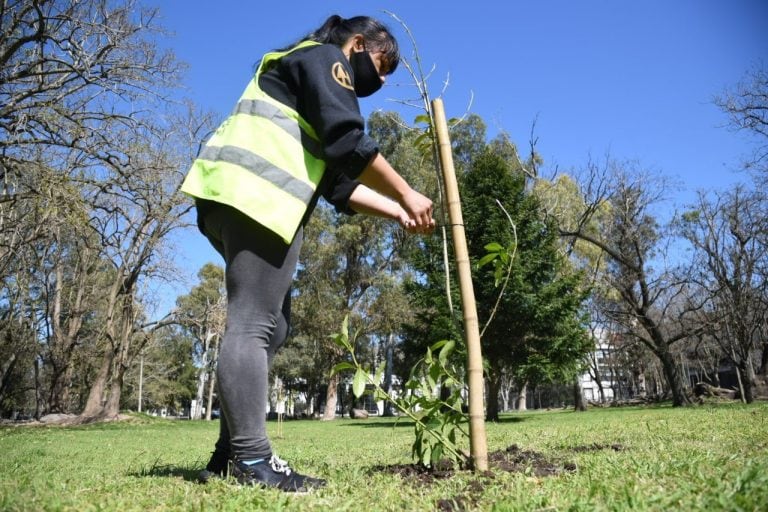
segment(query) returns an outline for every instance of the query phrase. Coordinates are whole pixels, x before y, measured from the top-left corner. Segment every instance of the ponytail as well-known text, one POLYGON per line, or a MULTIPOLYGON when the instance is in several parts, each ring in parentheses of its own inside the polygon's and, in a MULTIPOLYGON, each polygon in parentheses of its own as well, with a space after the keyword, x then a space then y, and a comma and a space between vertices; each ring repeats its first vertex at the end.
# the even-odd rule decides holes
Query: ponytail
POLYGON ((387 27, 373 18, 365 16, 358 16, 346 19, 338 15, 330 15, 319 28, 308 34, 296 43, 285 49, 291 48, 300 42, 309 40, 325 44, 333 44, 339 47, 343 46, 353 35, 360 34, 364 37, 367 51, 379 51, 384 53, 384 57, 389 65, 388 74, 393 73, 396 69, 400 59, 398 43, 387 27))
POLYGON ((306 36, 303 40, 309 40, 319 42, 325 44, 331 43, 333 44, 337 44, 334 40, 334 36, 337 32, 339 27, 345 21, 340 15, 331 15, 318 29, 306 36))

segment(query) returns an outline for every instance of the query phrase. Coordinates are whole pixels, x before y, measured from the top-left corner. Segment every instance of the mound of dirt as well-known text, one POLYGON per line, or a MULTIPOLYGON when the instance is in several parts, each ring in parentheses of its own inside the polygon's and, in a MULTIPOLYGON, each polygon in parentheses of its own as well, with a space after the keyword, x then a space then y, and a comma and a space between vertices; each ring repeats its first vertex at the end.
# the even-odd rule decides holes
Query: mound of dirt
MULTIPOLYGON (((576 471, 577 467, 575 463, 548 457, 538 452, 521 449, 518 445, 514 444, 503 450, 488 453, 489 471, 477 473, 477 478, 470 481, 461 493, 452 497, 438 500, 436 504, 437 509, 444 512, 458 512, 472 509, 483 495, 487 482, 495 477, 494 471, 526 474, 535 477, 546 477, 576 471)), ((445 460, 430 468, 417 464, 402 464, 376 467, 371 470, 400 476, 404 480, 421 485, 430 485, 436 480, 450 478, 463 469, 454 467, 452 462, 445 460)), ((588 447, 576 447, 574 451, 605 449, 604 445, 592 445, 588 447)), ((611 449, 618 451, 624 448, 620 445, 610 445, 611 449)))

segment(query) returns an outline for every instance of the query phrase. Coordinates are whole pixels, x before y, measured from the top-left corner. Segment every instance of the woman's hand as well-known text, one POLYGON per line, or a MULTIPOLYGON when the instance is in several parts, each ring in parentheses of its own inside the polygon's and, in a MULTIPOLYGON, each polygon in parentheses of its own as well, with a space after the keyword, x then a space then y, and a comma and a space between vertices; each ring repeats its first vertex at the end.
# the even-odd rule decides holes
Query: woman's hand
POLYGON ((431 200, 417 191, 411 189, 401 197, 400 204, 408 217, 407 222, 401 222, 405 229, 414 233, 429 233, 435 228, 435 222, 432 216, 433 212, 433 204, 431 200))
POLYGON ((397 202, 376 192, 365 185, 361 184, 354 189, 349 199, 349 204, 352 209, 360 213, 393 219, 399 223, 403 229, 412 234, 422 234, 431 232, 434 227, 434 221, 431 217, 431 201, 417 193, 422 199, 415 197, 412 201, 422 204, 421 209, 429 209, 429 218, 425 225, 420 226, 414 218, 397 202), (427 206, 424 200, 429 203, 427 206))
POLYGON ((416 223, 407 213, 404 209, 398 205, 399 213, 395 217, 395 219, 406 232, 410 234, 422 234, 428 232, 418 227, 416 223))
MULTIPOLYGON (((415 191, 391 166, 381 154, 377 153, 358 178, 360 182, 388 197, 394 199, 409 217, 411 223, 400 223, 411 232, 418 233, 429 233, 434 229, 435 223, 432 217, 433 209, 432 201, 420 193, 415 191)), ((398 214, 393 217, 398 218, 398 214)))

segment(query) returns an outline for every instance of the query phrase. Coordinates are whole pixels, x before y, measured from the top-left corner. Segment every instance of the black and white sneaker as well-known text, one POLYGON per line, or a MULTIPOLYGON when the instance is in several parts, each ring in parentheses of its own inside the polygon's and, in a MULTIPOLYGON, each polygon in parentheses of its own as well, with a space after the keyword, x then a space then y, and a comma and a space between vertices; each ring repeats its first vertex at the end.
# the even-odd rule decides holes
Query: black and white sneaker
POLYGON ((212 478, 224 478, 227 476, 228 466, 229 454, 221 451, 216 450, 213 453, 205 469, 198 474, 198 480, 202 483, 207 483, 212 478))
POLYGON ((250 465, 236 460, 230 460, 230 475, 243 485, 250 485, 268 488, 276 488, 286 492, 305 493, 325 486, 327 481, 299 474, 290 469, 287 462, 274 455, 270 458, 250 465))

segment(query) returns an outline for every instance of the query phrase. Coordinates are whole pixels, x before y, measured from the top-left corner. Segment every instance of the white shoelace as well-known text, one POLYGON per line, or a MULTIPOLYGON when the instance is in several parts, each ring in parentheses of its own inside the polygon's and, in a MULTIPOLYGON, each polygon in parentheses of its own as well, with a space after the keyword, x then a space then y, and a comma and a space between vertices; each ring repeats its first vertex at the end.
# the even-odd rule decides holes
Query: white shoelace
POLYGON ((287 461, 281 459, 273 454, 269 461, 273 471, 280 473, 285 473, 286 475, 290 475, 292 471, 288 465, 287 461))

